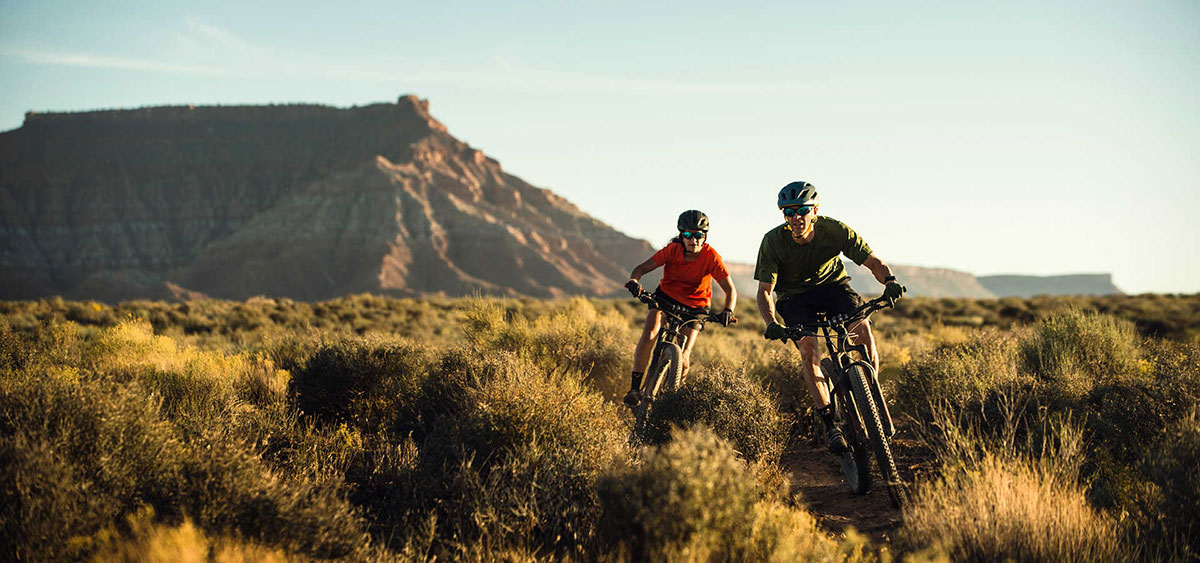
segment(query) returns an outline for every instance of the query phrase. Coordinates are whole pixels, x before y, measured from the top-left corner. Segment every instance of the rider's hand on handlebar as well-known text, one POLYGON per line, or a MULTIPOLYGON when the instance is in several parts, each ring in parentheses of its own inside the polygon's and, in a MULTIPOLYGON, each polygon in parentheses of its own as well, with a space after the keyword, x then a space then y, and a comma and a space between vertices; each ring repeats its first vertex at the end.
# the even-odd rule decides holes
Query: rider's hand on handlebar
POLYGON ((643 291, 642 287, 638 281, 631 278, 625 285, 624 287, 629 290, 632 296, 636 298, 640 296, 643 291))
POLYGON ((769 340, 786 340, 787 336, 786 327, 780 323, 774 322, 767 326, 763 336, 769 340))
POLYGON ((731 309, 726 308, 721 311, 717 316, 717 320, 724 326, 728 326, 731 324, 737 324, 737 319, 734 315, 731 309))
POLYGON ((905 292, 905 287, 896 281, 893 280, 887 283, 884 290, 883 295, 891 304, 902 297, 905 292))

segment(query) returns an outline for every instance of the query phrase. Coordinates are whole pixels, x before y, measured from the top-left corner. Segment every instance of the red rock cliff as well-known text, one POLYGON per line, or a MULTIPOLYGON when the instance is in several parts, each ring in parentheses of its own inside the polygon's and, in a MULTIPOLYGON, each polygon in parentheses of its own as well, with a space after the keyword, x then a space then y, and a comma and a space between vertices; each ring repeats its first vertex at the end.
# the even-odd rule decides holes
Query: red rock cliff
POLYGON ((451 136, 428 112, 428 102, 405 95, 395 103, 343 109, 309 105, 233 107, 167 107, 65 114, 29 114, 23 127, 0 135, 0 298, 11 299, 56 295, 113 300, 137 297, 168 298, 168 289, 181 287, 219 297, 242 299, 257 294, 317 300, 360 291, 399 295, 489 293, 545 297, 574 294, 605 295, 618 290, 631 268, 654 252, 648 243, 628 237, 587 215, 563 199, 503 171, 499 163, 451 136))

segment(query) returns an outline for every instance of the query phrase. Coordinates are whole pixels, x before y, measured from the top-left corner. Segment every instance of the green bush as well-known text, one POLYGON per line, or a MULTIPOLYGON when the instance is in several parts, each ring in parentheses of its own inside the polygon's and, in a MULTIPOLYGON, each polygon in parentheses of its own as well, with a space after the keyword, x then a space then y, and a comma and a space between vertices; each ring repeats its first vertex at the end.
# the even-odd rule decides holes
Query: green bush
POLYGON ((1069 309, 1061 313, 1042 319, 1035 327, 1031 335, 1022 342, 1020 353, 1024 369, 1042 378, 1053 380, 1071 396, 1077 396, 1087 392, 1091 385, 1112 381, 1136 372, 1140 353, 1133 324, 1107 315, 1086 312, 1076 309, 1069 309))
POLYGON ((725 369, 693 374, 684 385, 674 391, 665 393, 656 400, 648 418, 642 438, 647 444, 661 444, 667 441, 673 428, 702 424, 710 428, 719 436, 731 442, 735 450, 748 461, 763 460, 776 463, 782 453, 787 441, 787 424, 779 414, 774 402, 759 384, 752 381, 740 369, 725 369))

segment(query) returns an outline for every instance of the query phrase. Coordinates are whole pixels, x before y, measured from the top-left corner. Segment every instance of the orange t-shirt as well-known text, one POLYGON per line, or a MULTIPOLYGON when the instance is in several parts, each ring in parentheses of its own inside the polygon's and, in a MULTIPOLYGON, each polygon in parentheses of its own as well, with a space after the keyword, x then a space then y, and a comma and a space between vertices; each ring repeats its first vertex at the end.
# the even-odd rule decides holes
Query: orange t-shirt
POLYGON ((711 282, 726 279, 729 275, 721 257, 710 245, 706 244, 701 248, 698 256, 690 262, 685 261, 683 244, 672 243, 652 255, 652 261, 661 266, 665 266, 660 288, 667 295, 682 304, 692 307, 708 307, 712 294, 711 282))

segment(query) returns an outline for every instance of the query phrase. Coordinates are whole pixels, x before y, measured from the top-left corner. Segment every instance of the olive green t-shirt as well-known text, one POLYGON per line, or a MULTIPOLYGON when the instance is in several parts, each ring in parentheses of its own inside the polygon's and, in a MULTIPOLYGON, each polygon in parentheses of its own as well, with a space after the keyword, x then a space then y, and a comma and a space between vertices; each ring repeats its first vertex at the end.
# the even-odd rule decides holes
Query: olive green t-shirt
POLYGON ((759 249, 754 278, 761 282, 774 282, 778 297, 801 294, 814 287, 832 283, 847 277, 844 266, 838 256, 843 254, 860 266, 872 253, 871 248, 857 233, 840 221, 827 216, 818 216, 814 226, 814 238, 810 243, 801 245, 794 242, 785 222, 764 235, 759 249))

